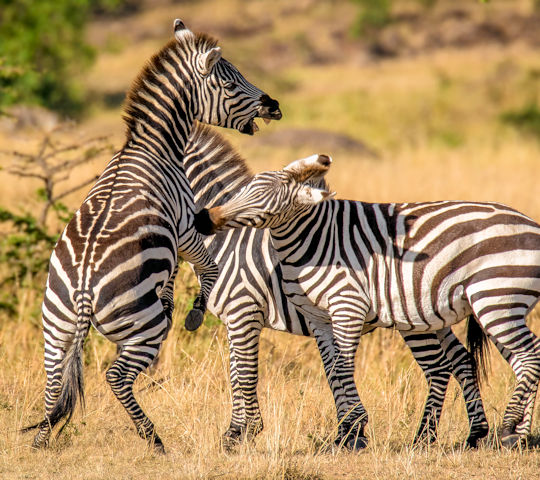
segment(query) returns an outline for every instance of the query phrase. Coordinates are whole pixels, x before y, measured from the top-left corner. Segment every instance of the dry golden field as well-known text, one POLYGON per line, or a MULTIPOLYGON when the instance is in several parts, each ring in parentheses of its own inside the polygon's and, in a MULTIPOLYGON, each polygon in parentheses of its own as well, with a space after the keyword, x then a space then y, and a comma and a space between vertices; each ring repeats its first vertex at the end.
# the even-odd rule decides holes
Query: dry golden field
MULTIPOLYGON (((281 101, 284 120, 262 127, 256 137, 245 137, 235 132, 223 132, 246 157, 254 171, 278 168, 296 158, 318 152, 332 154, 334 161, 329 181, 340 197, 376 202, 446 199, 501 201, 540 221, 540 140, 501 121, 502 114, 540 100, 540 56, 538 48, 519 38, 506 42, 479 41, 465 46, 449 45, 386 58, 370 58, 364 45, 349 37, 348 30, 357 8, 350 1, 224 1, 177 2, 145 0, 143 9, 124 18, 104 19, 92 24, 87 33, 99 53, 96 64, 81 80, 96 100, 67 140, 106 134, 117 149, 123 144, 120 98, 146 59, 169 38, 173 19, 180 16, 193 30, 204 30, 218 37, 224 53, 252 81, 281 101), (319 135, 319 131, 344 134, 376 154, 336 144, 319 135), (283 134, 300 128, 313 130, 302 145, 283 134)), ((467 436, 467 420, 461 393, 453 379, 448 392, 437 443, 426 449, 411 448, 427 389, 423 376, 398 334, 381 330, 364 338, 358 351, 356 376, 360 395, 369 413, 369 447, 363 453, 322 454, 319 448, 334 437, 336 425, 333 403, 314 341, 264 330, 261 349, 259 396, 266 428, 254 442, 229 455, 221 450, 219 440, 228 425, 231 405, 225 328, 211 315, 195 334, 183 330, 184 317, 197 286, 191 271, 184 265, 178 279, 174 328, 164 346, 157 369, 137 380, 136 396, 157 427, 169 454, 157 458, 136 435, 129 419, 106 384, 104 372, 114 357, 114 346, 92 332, 85 346, 86 411, 78 411, 72 422, 48 451, 35 452, 30 448, 32 434, 21 435, 18 430, 42 417, 44 379, 39 311, 43 280, 35 288, 21 287, 16 314, 0 313, 0 478, 5 479, 319 479, 540 479, 540 452, 536 449, 507 451, 496 448, 492 441, 513 387, 513 374, 492 348, 490 377, 481 387, 491 429, 490 441, 475 451, 464 451, 460 444, 467 436)), ((506 9, 523 16, 532 13, 533 0, 510 2, 437 2, 436 10, 421 14, 436 19, 450 5, 461 5, 475 22, 505 14, 506 9)), ((34 182, 19 180, 0 170, 0 206, 31 211, 38 207, 34 182)), ((5 119, 0 122, 0 149, 33 152, 40 137, 39 127, 19 126, 5 119)), ((109 159, 104 156, 74 172, 69 182, 75 183, 101 170, 109 159)), ((540 336, 540 312, 538 308, 530 316, 530 327, 540 336)), ((86 192, 79 192, 66 199, 70 208, 76 208, 86 192)), ((540 415, 537 407, 533 424, 534 441, 540 437, 540 415)), ((405 12, 418 7, 418 2, 397 2, 405 12)), ((0 157, 4 167, 11 159, 0 157)))

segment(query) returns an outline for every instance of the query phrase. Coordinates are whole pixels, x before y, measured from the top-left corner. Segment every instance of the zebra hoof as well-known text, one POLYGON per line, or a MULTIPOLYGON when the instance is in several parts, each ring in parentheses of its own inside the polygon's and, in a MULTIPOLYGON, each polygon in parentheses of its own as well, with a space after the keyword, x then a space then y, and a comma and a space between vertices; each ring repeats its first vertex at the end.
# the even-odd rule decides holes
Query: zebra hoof
POLYGON ((38 442, 34 440, 31 447, 33 448, 31 449, 35 451, 42 450, 48 448, 49 445, 49 441, 47 440, 39 442, 38 442))
POLYGON ((437 434, 436 430, 427 429, 416 435, 413 441, 413 447, 420 447, 418 448, 429 446, 437 441, 437 434))
POLYGON ((479 441, 487 436, 489 430, 488 427, 483 427, 473 432, 472 431, 466 441, 465 448, 470 449, 474 449, 478 448, 478 443, 479 441))
POLYGON ((368 439, 365 437, 359 436, 352 439, 346 444, 346 448, 352 451, 360 451, 366 448, 368 444, 368 439))
POLYGON ((185 328, 189 331, 194 331, 201 326, 204 317, 204 313, 200 310, 196 309, 192 309, 188 314, 185 321, 185 328))
POLYGON ((242 442, 242 436, 240 432, 235 432, 231 433, 227 432, 222 436, 221 442, 221 446, 224 452, 228 453, 232 453, 236 451, 242 442))
POLYGON ((368 443, 368 439, 363 436, 354 436, 350 435, 344 442, 342 438, 338 438, 335 442, 335 446, 339 448, 339 447, 344 448, 350 451, 359 451, 363 450, 367 447, 368 443))
POLYGON ((522 438, 519 434, 515 433, 511 433, 513 434, 509 434, 502 436, 501 441, 501 443, 504 448, 511 449, 517 448, 521 443, 522 438))
POLYGON ((152 441, 151 444, 153 446, 153 450, 155 454, 161 455, 165 455, 166 453, 164 446, 160 438, 156 435, 152 441))

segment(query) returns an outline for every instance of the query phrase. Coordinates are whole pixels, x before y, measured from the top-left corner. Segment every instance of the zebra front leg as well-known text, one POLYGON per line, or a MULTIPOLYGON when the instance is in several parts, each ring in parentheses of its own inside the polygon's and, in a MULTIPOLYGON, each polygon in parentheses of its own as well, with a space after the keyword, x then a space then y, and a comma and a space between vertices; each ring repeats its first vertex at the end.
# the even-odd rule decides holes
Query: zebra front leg
POLYGON ((480 440, 488 435, 489 427, 479 389, 478 378, 474 373, 473 364, 474 360, 468 351, 454 334, 450 328, 446 328, 437 332, 437 336, 445 353, 446 357, 452 364, 452 373, 460 385, 462 390, 468 415, 469 425, 469 434, 465 444, 469 448, 477 448, 479 439, 480 440))
POLYGON ((208 253, 201 239, 200 235, 193 230, 195 237, 195 242, 191 245, 189 250, 180 250, 179 253, 184 260, 192 264, 194 270, 199 279, 200 287, 200 291, 193 303, 192 309, 188 314, 185 321, 186 330, 193 331, 200 327, 203 321, 209 296, 219 274, 219 270, 217 265, 208 253))
POLYGON ((411 351, 418 364, 422 369, 428 385, 428 393, 422 418, 418 429, 414 439, 414 445, 433 443, 437 438, 437 432, 445 396, 450 377, 451 365, 447 358, 435 333, 411 333, 402 331, 400 333, 411 351))
POLYGON ((167 322, 167 329, 165 333, 165 339, 172 325, 172 318, 174 307, 174 287, 175 281, 178 271, 178 264, 176 264, 173 272, 168 281, 165 285, 161 291, 159 296, 163 307, 163 311, 165 315, 167 322))
POLYGON ((360 321, 346 317, 341 318, 335 313, 332 317, 332 329, 335 347, 335 358, 333 368, 335 380, 340 389, 336 403, 338 419, 338 436, 335 442, 336 446, 354 450, 362 450, 367 446, 368 442, 365 432, 365 427, 368 422, 368 415, 359 397, 354 378, 354 360, 362 332, 364 321, 360 321))
POLYGON ((134 396, 133 391, 133 384, 140 372, 147 368, 152 364, 159 350, 161 341, 156 343, 123 344, 120 354, 106 373, 106 378, 113 392, 125 409, 133 422, 140 437, 146 440, 154 448, 157 453, 164 454, 165 450, 162 441, 156 432, 153 424, 141 408, 134 396))
POLYGON ((227 329, 230 353, 230 375, 233 398, 231 424, 223 436, 223 445, 226 450, 231 450, 241 442, 245 440, 251 440, 263 430, 263 423, 257 396, 258 372, 258 354, 260 335, 263 324, 257 320, 242 321, 242 320, 227 322, 227 329))

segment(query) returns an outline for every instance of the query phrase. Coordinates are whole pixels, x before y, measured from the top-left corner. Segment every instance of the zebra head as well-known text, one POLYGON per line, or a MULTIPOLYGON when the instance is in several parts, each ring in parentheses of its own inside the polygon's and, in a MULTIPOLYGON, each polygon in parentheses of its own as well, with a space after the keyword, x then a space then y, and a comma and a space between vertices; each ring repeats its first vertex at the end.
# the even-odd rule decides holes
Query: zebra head
POLYGON ((328 155, 315 155, 294 161, 279 171, 271 171, 258 174, 229 201, 223 205, 203 210, 196 214, 195 227, 201 233, 208 235, 221 230, 245 226, 260 228, 278 227, 287 224, 314 205, 334 197, 336 193, 329 191, 324 178, 330 167, 332 160, 328 155))
POLYGON ((175 37, 181 48, 191 53, 193 74, 194 92, 198 97, 195 103, 195 119, 208 124, 237 129, 242 133, 253 135, 258 129, 254 119, 259 116, 267 123, 271 120, 279 120, 282 116, 278 102, 246 80, 236 67, 222 57, 221 48, 216 45, 216 41, 203 34, 195 34, 185 26, 181 20, 177 19, 174 23, 175 37))

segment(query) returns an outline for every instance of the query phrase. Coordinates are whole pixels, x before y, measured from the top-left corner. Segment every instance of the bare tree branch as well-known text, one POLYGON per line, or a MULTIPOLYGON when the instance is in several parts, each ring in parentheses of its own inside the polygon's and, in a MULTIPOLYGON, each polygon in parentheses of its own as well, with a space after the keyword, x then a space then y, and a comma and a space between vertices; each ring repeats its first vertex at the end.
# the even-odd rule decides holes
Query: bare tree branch
POLYGON ((73 129, 73 124, 64 123, 56 126, 52 129, 44 133, 38 145, 35 153, 28 153, 16 151, 0 151, 0 155, 12 157, 12 165, 4 169, 8 173, 21 178, 33 178, 43 183, 42 190, 44 194, 44 203, 39 222, 41 226, 45 225, 49 211, 62 199, 94 182, 99 176, 94 175, 72 186, 62 188, 58 185, 68 180, 74 169, 95 159, 105 152, 112 152, 113 148, 106 136, 101 136, 82 140, 76 143, 65 144, 58 139, 58 134, 73 129), (69 154, 69 158, 65 157, 69 154))
POLYGON ((52 198, 52 202, 55 203, 61 199, 64 198, 70 194, 75 192, 96 181, 99 177, 99 175, 96 175, 91 178, 86 180, 71 188, 67 190, 66 190, 52 198))

